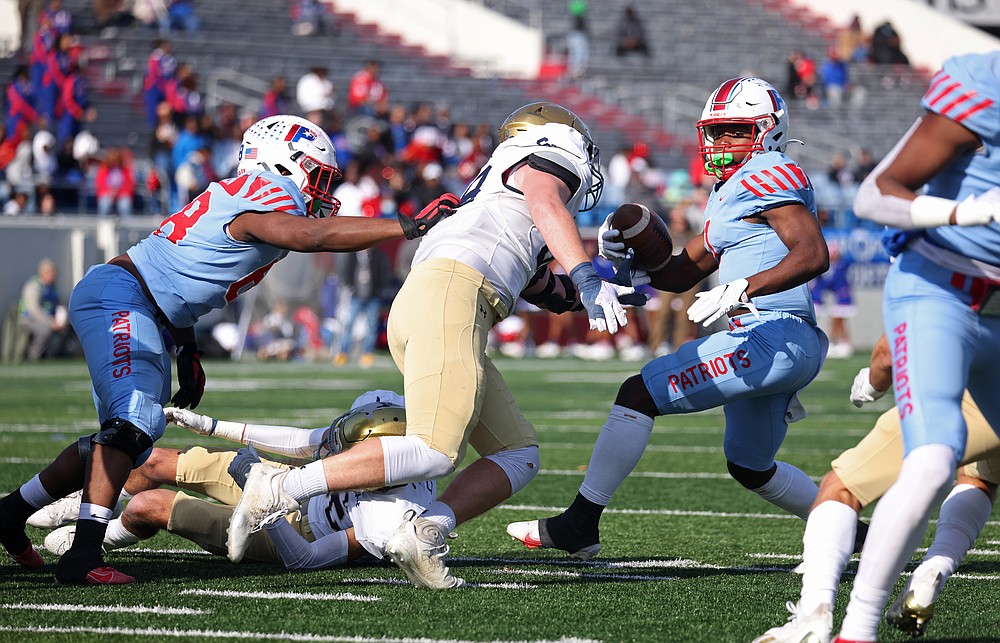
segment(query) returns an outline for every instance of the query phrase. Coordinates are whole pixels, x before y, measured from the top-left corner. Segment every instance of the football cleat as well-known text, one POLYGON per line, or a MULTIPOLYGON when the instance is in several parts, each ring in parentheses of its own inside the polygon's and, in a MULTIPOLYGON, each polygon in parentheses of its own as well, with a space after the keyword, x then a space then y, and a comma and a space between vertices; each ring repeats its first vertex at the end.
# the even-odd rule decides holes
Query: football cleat
POLYGON ((751 643, 829 643, 833 625, 832 607, 828 604, 821 604, 808 614, 801 613, 798 604, 790 601, 785 605, 791 615, 785 624, 768 630, 760 636, 754 639, 751 643))
POLYGON ((282 518, 287 514, 299 510, 299 503, 285 492, 283 488, 284 475, 288 471, 263 463, 257 463, 251 467, 242 495, 233 512, 228 530, 227 547, 230 560, 240 562, 248 549, 252 534, 282 518))
POLYGON ((579 548, 575 546, 567 548, 556 544, 547 537, 543 537, 545 519, 510 523, 507 527, 507 532, 512 538, 521 542, 529 549, 542 548, 554 548, 561 549, 573 557, 583 559, 589 559, 598 554, 601 548, 599 541, 579 548))
MULTIPOLYGON (((82 490, 78 490, 38 510, 27 519, 27 525, 42 529, 55 529, 75 522, 78 518, 82 494, 82 490)), ((120 516, 124 504, 119 500, 114 509, 113 517, 120 516)))
POLYGON ((44 546, 46 550, 55 555, 60 557, 68 551, 72 545, 75 535, 76 525, 67 525, 54 530, 47 534, 44 540, 44 546))
POLYGON ((33 546, 29 543, 28 547, 23 551, 17 554, 7 551, 8 555, 16 562, 22 566, 28 568, 39 568, 44 565, 44 561, 39 553, 35 550, 33 546))
POLYGON ((88 572, 85 578, 85 584, 90 585, 117 585, 130 584, 136 582, 135 578, 127 574, 121 572, 109 566, 102 566, 88 572))
POLYGON ((415 585, 431 589, 449 589, 463 586, 465 581, 452 575, 442 559, 451 551, 445 539, 455 537, 453 533, 446 535, 443 529, 436 522, 417 516, 415 510, 409 510, 405 515, 404 520, 396 532, 386 543, 385 552, 415 585))
POLYGON ((886 623, 915 637, 923 635, 929 622, 933 616, 936 599, 943 586, 943 576, 933 565, 917 567, 900 596, 894 601, 885 614, 886 623))
POLYGON ((875 643, 875 641, 864 641, 851 639, 847 639, 843 638, 838 635, 832 643, 875 643))
POLYGON ((89 549, 74 549, 69 551, 60 558, 55 571, 55 579, 57 583, 67 585, 118 585, 134 583, 136 579, 109 566, 103 561, 99 553, 89 549))

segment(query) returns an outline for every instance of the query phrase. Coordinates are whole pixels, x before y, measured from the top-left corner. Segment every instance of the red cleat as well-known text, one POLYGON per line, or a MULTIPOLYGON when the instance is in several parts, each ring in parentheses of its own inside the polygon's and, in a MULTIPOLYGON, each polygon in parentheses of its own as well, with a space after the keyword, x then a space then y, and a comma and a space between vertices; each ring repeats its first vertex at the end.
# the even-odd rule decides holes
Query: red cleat
POLYGON ((843 638, 838 635, 834 640, 833 643, 875 643, 875 641, 862 641, 846 639, 843 638))
POLYGON ((39 568, 44 565, 44 561, 38 552, 33 547, 29 542, 28 547, 22 552, 18 554, 14 554, 7 552, 14 560, 22 566, 28 568, 39 568))
POLYGON ((94 569, 87 573, 85 579, 85 583, 89 585, 121 585, 134 583, 136 579, 109 566, 103 566, 94 569))

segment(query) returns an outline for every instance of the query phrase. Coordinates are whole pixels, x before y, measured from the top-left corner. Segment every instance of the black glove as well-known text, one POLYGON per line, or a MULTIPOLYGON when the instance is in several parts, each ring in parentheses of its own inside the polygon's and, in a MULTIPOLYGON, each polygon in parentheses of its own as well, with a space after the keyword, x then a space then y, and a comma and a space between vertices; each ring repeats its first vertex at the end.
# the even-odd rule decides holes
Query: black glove
POLYGON ((253 464, 261 462, 259 456, 252 444, 240 449, 228 468, 228 472, 240 488, 243 489, 246 483, 247 477, 253 464))
POLYGON ((203 353, 198 348, 196 343, 188 343, 181 346, 176 355, 177 373, 179 389, 171 399, 171 403, 178 408, 196 408, 200 401, 204 392, 206 380, 205 374, 202 368, 200 359, 203 353))
POLYGON ((406 239, 412 240, 424 235, 436 224, 454 213, 460 202, 458 197, 450 193, 445 193, 423 208, 418 214, 411 218, 401 213, 397 215, 406 239))

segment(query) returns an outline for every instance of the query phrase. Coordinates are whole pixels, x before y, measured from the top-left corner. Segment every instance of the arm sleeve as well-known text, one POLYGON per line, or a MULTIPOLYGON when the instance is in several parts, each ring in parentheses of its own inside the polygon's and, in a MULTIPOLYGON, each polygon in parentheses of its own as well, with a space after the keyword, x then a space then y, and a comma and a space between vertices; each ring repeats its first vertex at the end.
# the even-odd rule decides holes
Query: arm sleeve
POLYGON ((279 520, 266 528, 267 534, 274 545, 287 569, 323 569, 342 564, 347 561, 348 549, 347 535, 344 531, 333 532, 311 543, 304 539, 287 520, 279 520))
POLYGON ((314 455, 328 427, 313 429, 304 429, 293 427, 240 423, 218 420, 213 435, 245 444, 252 444, 259 449, 269 453, 297 457, 310 457, 314 455))
POLYGON ((901 229, 912 229, 918 227, 914 222, 911 211, 912 201, 897 197, 882 194, 875 181, 895 159, 916 128, 919 119, 865 179, 860 186, 854 202, 854 212, 859 218, 901 229))

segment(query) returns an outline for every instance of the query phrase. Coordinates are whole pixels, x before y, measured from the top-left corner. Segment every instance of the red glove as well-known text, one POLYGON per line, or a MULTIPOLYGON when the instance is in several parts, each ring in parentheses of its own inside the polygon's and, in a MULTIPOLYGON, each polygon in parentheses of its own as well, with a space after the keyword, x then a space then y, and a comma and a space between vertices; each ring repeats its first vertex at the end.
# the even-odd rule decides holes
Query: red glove
POLYGON ((201 365, 200 359, 203 353, 198 348, 196 343, 188 343, 181 346, 177 353, 176 360, 179 389, 171 399, 171 403, 178 408, 196 408, 204 392, 206 377, 201 365))
POLYGON ((423 208, 418 214, 411 218, 401 214, 397 215, 401 226, 407 239, 415 239, 425 234, 440 221, 452 215, 458 207, 460 199, 452 193, 445 193, 423 208))

